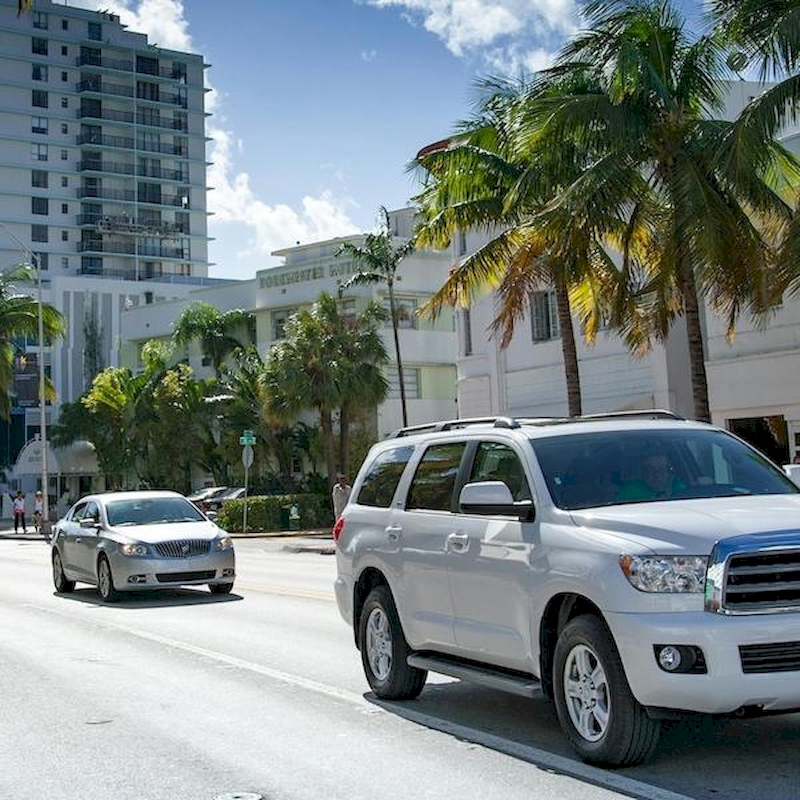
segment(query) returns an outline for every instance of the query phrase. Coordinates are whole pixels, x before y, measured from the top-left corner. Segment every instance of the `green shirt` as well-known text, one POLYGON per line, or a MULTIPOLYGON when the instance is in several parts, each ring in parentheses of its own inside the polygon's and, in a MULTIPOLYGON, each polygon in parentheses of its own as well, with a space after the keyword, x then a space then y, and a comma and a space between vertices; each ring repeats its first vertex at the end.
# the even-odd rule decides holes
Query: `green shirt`
POLYGON ((620 502, 629 502, 664 499, 668 498, 686 489, 686 485, 678 478, 672 478, 668 487, 662 492, 658 492, 643 480, 640 479, 624 482, 620 488, 618 498, 620 502))

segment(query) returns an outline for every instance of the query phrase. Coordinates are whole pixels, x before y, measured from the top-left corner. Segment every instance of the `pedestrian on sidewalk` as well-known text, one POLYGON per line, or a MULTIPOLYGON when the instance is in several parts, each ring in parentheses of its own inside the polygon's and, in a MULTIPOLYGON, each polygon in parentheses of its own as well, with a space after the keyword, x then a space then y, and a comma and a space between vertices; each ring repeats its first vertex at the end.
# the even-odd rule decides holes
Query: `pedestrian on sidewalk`
POLYGON ((23 534, 26 533, 25 508, 25 496, 19 489, 16 494, 12 499, 14 523, 14 530, 16 534, 21 524, 23 534))
POLYGON ((334 513, 334 517, 338 519, 348 502, 351 490, 351 487, 347 481, 347 476, 340 471, 337 475, 337 483, 333 485, 332 494, 332 498, 334 513))
POLYGON ((36 533, 41 533, 41 524, 43 516, 43 496, 41 490, 37 490, 35 494, 33 520, 34 518, 34 525, 36 533))

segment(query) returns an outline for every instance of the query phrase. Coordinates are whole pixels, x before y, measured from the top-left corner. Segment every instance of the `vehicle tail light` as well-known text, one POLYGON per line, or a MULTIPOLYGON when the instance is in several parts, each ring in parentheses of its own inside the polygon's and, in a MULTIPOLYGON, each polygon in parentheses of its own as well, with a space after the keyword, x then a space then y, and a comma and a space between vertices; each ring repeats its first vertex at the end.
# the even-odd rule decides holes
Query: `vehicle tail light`
POLYGON ((343 517, 339 517, 336 521, 332 530, 332 535, 334 542, 338 541, 345 524, 345 521, 343 517))

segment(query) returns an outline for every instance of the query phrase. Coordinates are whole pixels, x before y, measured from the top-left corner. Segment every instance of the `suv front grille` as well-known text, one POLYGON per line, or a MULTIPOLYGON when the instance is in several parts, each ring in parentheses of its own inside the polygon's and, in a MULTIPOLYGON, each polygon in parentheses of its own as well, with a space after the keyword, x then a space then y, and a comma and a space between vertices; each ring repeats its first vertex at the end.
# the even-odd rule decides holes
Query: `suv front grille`
POLYGON ((800 671, 800 642, 784 642, 778 643, 747 645, 739 646, 742 670, 746 674, 796 671, 800 671))
POLYGON ((768 612, 774 610, 800 609, 800 550, 777 551, 741 553, 731 555, 726 572, 724 602, 725 608, 735 613, 760 612, 768 612))
POLYGON ((153 545, 154 549, 159 556, 167 558, 184 558, 204 555, 208 554, 210 547, 210 541, 190 539, 185 539, 158 543, 153 545))

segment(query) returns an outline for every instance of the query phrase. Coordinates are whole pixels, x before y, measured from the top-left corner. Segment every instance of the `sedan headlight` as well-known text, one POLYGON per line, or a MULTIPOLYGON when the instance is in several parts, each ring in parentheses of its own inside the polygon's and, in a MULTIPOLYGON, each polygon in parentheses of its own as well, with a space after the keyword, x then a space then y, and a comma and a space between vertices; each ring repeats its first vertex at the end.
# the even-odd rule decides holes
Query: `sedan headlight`
POLYGON ((149 554, 149 551, 146 545, 142 544, 124 544, 120 546, 120 552, 126 556, 145 556, 149 554))
POLYGON ((654 593, 700 593, 704 592, 707 561, 706 556, 640 556, 622 555, 619 561, 622 571, 633 586, 640 591, 654 593))
POLYGON ((229 536, 225 536, 219 538, 215 540, 214 547, 215 551, 224 551, 229 550, 233 548, 233 539, 229 536))

